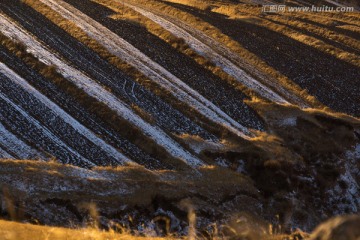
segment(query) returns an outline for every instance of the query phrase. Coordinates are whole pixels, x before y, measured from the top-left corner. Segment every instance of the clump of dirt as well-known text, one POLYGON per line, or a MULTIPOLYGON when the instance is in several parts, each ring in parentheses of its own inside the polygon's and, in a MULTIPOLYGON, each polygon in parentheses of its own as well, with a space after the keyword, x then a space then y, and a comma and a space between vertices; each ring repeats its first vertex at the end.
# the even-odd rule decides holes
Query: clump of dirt
POLYGON ((254 181, 256 186, 260 191, 263 198, 263 217, 274 223, 279 223, 283 229, 290 230, 297 227, 308 231, 312 229, 323 220, 338 214, 342 214, 358 212, 360 208, 359 198, 360 194, 358 190, 360 175, 357 167, 359 163, 358 155, 354 153, 360 142, 358 135, 360 124, 359 120, 345 115, 341 115, 320 110, 302 110, 294 106, 257 102, 248 103, 257 110, 267 124, 268 134, 261 133, 248 144, 237 144, 233 141, 230 148, 216 153, 208 151, 203 154, 216 159, 222 159, 233 170, 246 175, 254 181))

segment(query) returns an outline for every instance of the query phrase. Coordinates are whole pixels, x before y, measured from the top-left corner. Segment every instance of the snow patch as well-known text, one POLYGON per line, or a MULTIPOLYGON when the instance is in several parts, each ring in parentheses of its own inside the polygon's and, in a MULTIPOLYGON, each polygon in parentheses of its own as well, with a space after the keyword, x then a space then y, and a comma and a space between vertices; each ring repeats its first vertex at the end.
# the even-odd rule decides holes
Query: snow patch
MULTIPOLYGON (((6 129, 5 126, 0 123, 0 143, 3 147, 7 149, 6 151, 1 148, 0 149, 0 157, 4 158, 8 158, 25 159, 33 159, 39 157, 45 158, 44 157, 41 153, 40 153, 34 149, 33 149, 13 134, 6 129), (9 152, 10 152, 17 156, 12 156, 9 152)), ((2 70, 1 67, 1 62, 0 65, 0 71, 2 70)))
POLYGON ((0 24, 3 26, 1 30, 6 36, 16 39, 26 45, 30 51, 34 53, 34 55, 46 61, 49 65, 53 65, 57 67, 59 72, 65 77, 71 81, 77 86, 85 91, 85 92, 99 101, 104 103, 112 109, 116 111, 122 117, 141 129, 143 133, 151 138, 161 146, 162 146, 173 156, 181 160, 194 167, 203 165, 202 161, 193 156, 167 135, 162 130, 155 126, 153 126, 146 122, 132 111, 129 106, 121 101, 115 96, 84 74, 64 62, 54 54, 49 51, 45 46, 24 30, 13 22, 9 21, 5 16, 0 13, 0 24))
POLYGON ((17 111, 25 118, 27 119, 35 126, 45 135, 61 148, 65 149, 70 153, 82 160, 85 163, 90 164, 88 165, 93 166, 95 165, 81 155, 76 151, 68 146, 61 140, 48 129, 45 127, 38 121, 31 116, 25 111, 14 103, 4 95, 0 92, 0 99, 1 99, 10 105, 17 111))
POLYGON ((211 102, 198 93, 198 92, 191 88, 161 66, 153 61, 136 48, 114 33, 102 25, 65 2, 58 0, 40 0, 45 4, 62 15, 65 18, 75 23, 92 38, 94 39, 104 46, 108 51, 124 60, 132 65, 152 80, 168 90, 171 93, 182 102, 186 102, 190 106, 213 121, 225 127, 236 134, 244 138, 249 138, 248 135, 251 135, 250 131, 239 123, 230 117, 211 102))
POLYGON ((22 78, 2 63, 0 63, 0 73, 2 73, 14 82, 20 87, 31 94, 44 104, 44 105, 48 107, 51 112, 56 115, 64 121, 89 140, 101 148, 111 156, 118 160, 119 162, 123 164, 126 162, 132 162, 130 160, 111 146, 106 143, 101 139, 94 135, 90 130, 85 127, 72 117, 64 111, 57 105, 30 85, 26 80, 22 78))
POLYGON ((290 126, 295 127, 297 124, 297 117, 291 117, 283 119, 282 119, 280 124, 284 126, 290 126))
POLYGON ((149 11, 133 5, 125 4, 127 6, 138 12, 144 16, 150 19, 154 22, 158 24, 179 38, 184 39, 187 44, 198 53, 203 56, 207 58, 212 60, 216 65, 220 67, 226 72, 233 77, 238 81, 250 88, 254 90, 260 95, 268 99, 278 103, 289 103, 284 98, 250 76, 223 55, 221 55, 213 49, 218 49, 218 43, 214 43, 214 41, 198 31, 188 25, 183 23, 181 24, 174 19, 169 18, 165 19, 164 16, 160 16, 149 11), (204 39, 200 40, 195 37, 193 36, 200 35, 204 39), (207 43, 203 42, 205 37, 207 43), (211 46, 207 44, 212 43, 211 46), (191 31, 193 33, 188 33, 191 31))

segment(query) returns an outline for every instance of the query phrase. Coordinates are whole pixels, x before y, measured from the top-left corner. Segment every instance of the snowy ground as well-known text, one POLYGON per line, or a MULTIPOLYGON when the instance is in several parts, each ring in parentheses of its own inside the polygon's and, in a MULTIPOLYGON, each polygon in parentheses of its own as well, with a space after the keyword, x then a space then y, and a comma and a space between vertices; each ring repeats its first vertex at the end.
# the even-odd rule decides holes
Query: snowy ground
POLYGON ((231 131, 245 138, 251 133, 246 128, 233 119, 231 118, 211 102, 192 89, 172 74, 143 54, 123 39, 100 24, 63 1, 49 1, 42 1, 58 12, 64 17, 74 22, 91 37, 96 40, 109 50, 110 52, 136 67, 141 72, 154 81, 170 91, 176 98, 194 108, 199 112, 211 120, 226 127, 231 131))
MULTIPOLYGON (((158 24, 179 38, 184 39, 187 44, 201 55, 209 59, 226 72, 233 77, 246 86, 255 91, 261 96, 274 102, 283 103, 288 103, 288 101, 272 90, 246 73, 229 59, 236 59, 238 57, 227 49, 217 43, 209 37, 185 23, 179 21, 166 16, 151 12, 140 7, 128 4, 124 4, 133 9, 158 24)), ((286 95, 290 94, 282 89, 278 89, 282 94, 286 95)))
POLYGON ((80 134, 98 146, 108 154, 119 161, 119 164, 123 164, 126 162, 132 162, 128 158, 96 136, 88 129, 81 124, 68 114, 46 97, 43 95, 29 84, 22 78, 10 69, 4 64, 0 63, 0 72, 16 83, 18 87, 23 89, 33 96, 43 104, 47 106, 54 117, 60 118, 64 122, 70 126, 80 134))
POLYGON ((6 129, 4 125, 0 123, 0 158, 30 159, 34 159, 39 157, 43 157, 43 155, 37 151, 33 149, 6 129))
POLYGON ((80 88, 87 92, 89 95, 94 97, 107 105, 114 110, 118 112, 118 114, 138 127, 147 135, 157 142, 159 145, 164 147, 171 155, 184 161, 193 166, 202 165, 201 161, 182 148, 181 146, 168 136, 160 129, 146 122, 132 111, 128 106, 91 79, 76 69, 68 65, 61 60, 33 37, 28 34, 22 29, 2 16, 0 21, 7 28, 4 28, 3 33, 10 37, 14 38, 23 43, 28 47, 29 51, 33 52, 40 59, 46 63, 55 65, 58 69, 65 77, 73 82, 80 88))

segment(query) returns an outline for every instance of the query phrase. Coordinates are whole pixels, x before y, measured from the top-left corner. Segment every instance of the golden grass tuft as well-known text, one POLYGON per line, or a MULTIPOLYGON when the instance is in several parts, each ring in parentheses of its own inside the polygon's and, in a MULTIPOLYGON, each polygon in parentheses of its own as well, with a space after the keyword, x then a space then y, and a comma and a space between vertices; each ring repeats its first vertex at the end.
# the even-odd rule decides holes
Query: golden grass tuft
POLYGON ((203 10, 205 10, 211 7, 211 4, 206 0, 164 0, 168 2, 180 4, 196 8, 203 10))
POLYGON ((57 227, 43 226, 13 222, 8 221, 0 220, 0 231, 1 239, 8 240, 75 240, 143 240, 148 239, 157 240, 161 240, 174 239, 172 238, 144 237, 139 237, 124 233, 125 234, 120 234, 113 231, 102 231, 95 228, 72 229, 57 227))

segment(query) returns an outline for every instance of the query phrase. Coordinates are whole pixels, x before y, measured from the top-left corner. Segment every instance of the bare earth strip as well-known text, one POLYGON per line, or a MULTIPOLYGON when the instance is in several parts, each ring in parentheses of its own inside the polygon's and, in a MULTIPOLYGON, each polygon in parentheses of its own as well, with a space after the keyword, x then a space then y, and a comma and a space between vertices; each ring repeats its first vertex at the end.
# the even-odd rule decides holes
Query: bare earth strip
POLYGON ((106 153, 115 158, 120 164, 124 164, 126 162, 133 162, 111 146, 106 143, 101 139, 96 136, 88 129, 82 125, 50 100, 34 88, 22 78, 10 69, 4 64, 0 63, 0 72, 2 73, 18 85, 20 86, 39 100, 45 105, 56 115, 61 118, 61 119, 72 127, 78 132, 96 145, 103 149, 106 153))
POLYGON ((24 117, 27 119, 35 126, 46 136, 53 141, 56 145, 75 156, 79 159, 84 163, 88 164, 90 166, 94 166, 94 164, 87 159, 85 158, 73 149, 68 146, 48 129, 46 127, 42 126, 42 124, 32 117, 25 111, 14 103, 9 99, 2 93, 0 93, 0 99, 1 99, 11 106, 24 117))
MULTIPOLYGON (((288 101, 272 90, 250 76, 230 60, 238 58, 227 49, 225 49, 213 40, 186 24, 166 17, 158 14, 130 4, 126 4, 126 6, 130 7, 141 14, 150 19, 179 38, 183 38, 188 45, 201 55, 209 59, 224 70, 227 73, 249 88, 257 92, 261 96, 278 103, 288 103, 288 101), (228 57, 224 57, 225 53, 228 57), (224 53, 221 56, 220 52, 224 53)), ((285 96, 290 93, 283 91, 280 93, 285 96)), ((282 88, 277 90, 283 90, 282 88)))
POLYGON ((11 155, 4 150, 0 147, 0 158, 7 159, 17 159, 11 155))
POLYGON ((133 46, 105 27, 63 1, 43 0, 41 2, 45 3, 54 10, 61 14, 65 18, 75 23, 91 37, 107 48, 108 51, 134 66, 141 72, 160 85, 168 90, 177 98, 181 101, 186 103, 199 112, 213 121, 225 127, 236 134, 246 139, 251 134, 249 130, 233 119, 226 114, 211 102, 197 92, 158 64, 153 61, 133 46))
POLYGON ((138 127, 147 135, 157 142, 161 146, 162 146, 173 156, 186 162, 191 166, 203 165, 201 161, 182 148, 181 146, 168 136, 160 129, 147 123, 137 115, 125 104, 101 86, 81 72, 73 68, 65 63, 52 53, 44 46, 33 37, 25 32, 25 31, 8 20, 2 15, 0 15, 0 22, 4 27, 1 31, 10 38, 14 38, 23 43, 28 47, 29 51, 34 53, 40 59, 46 63, 55 65, 63 75, 89 94, 89 95, 106 104, 118 113, 118 114, 138 127))
POLYGON ((43 157, 43 155, 34 149, 33 149, 21 140, 16 136, 6 129, 4 125, 0 123, 0 157, 3 158, 14 158, 15 156, 19 159, 29 159, 39 157, 43 157))

